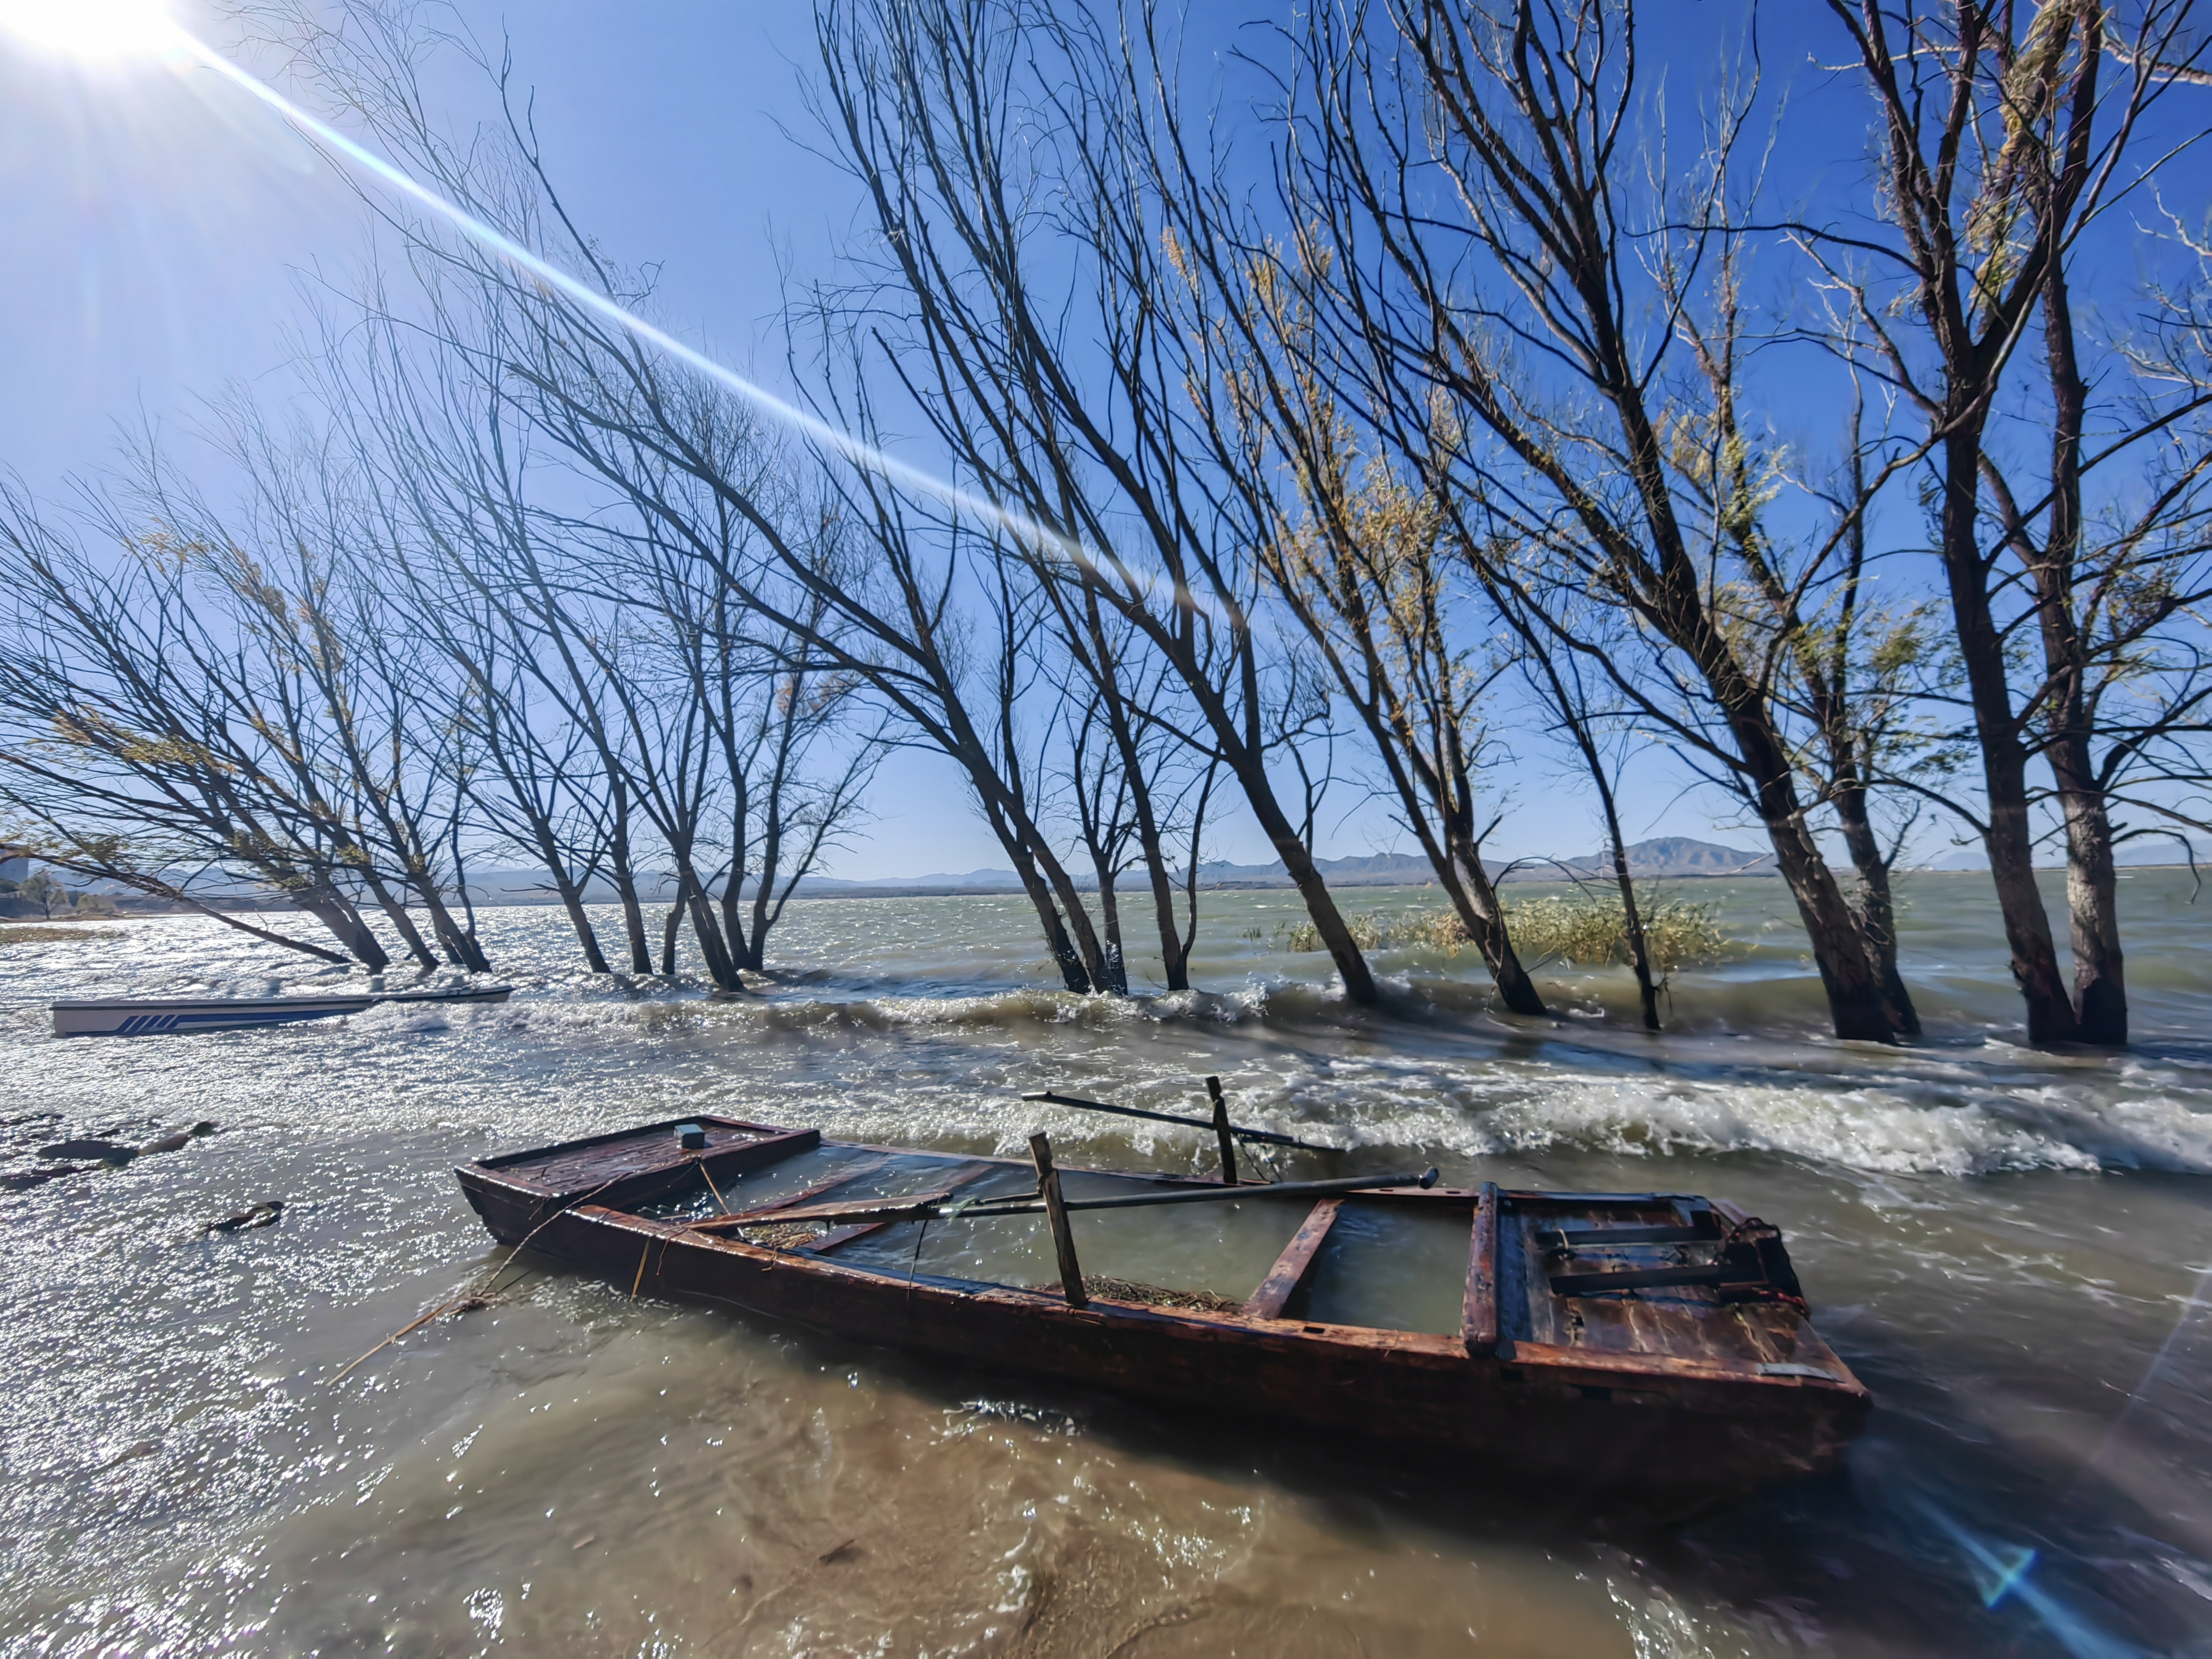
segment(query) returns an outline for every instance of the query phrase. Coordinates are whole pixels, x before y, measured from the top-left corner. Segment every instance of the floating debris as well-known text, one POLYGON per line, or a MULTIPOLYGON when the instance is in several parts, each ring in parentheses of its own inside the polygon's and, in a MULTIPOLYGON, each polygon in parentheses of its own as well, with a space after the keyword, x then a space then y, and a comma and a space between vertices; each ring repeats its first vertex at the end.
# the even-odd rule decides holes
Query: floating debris
MULTIPOLYGON (((1213 1313, 1240 1314, 1245 1310, 1243 1302, 1207 1291, 1182 1291, 1103 1275, 1084 1274, 1082 1282, 1088 1295, 1146 1305, 1190 1309, 1213 1313)), ((1060 1285, 1033 1287, 1045 1291, 1058 1291, 1060 1285)))
POLYGON ((255 1229, 273 1224, 278 1221, 285 1206, 283 1200, 267 1200, 246 1210, 206 1222, 204 1226, 204 1233, 224 1232, 228 1233, 255 1229))

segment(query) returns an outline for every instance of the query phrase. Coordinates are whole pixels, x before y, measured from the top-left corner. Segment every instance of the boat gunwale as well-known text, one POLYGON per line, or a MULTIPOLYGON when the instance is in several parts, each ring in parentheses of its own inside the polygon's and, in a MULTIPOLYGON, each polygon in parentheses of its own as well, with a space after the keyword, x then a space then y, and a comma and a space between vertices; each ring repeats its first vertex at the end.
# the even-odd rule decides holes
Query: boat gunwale
MULTIPOLYGON (((761 1246, 602 1205, 578 1205, 563 1212, 592 1224, 735 1255, 768 1270, 827 1280, 846 1279, 872 1286, 888 1281, 951 1299, 952 1305, 993 1298, 1010 1298, 1030 1312, 1080 1324, 1091 1315, 1146 1323, 1194 1326, 1209 1333, 1231 1332, 1289 1343, 1292 1350, 1328 1348, 1381 1358, 1416 1356, 1447 1367, 1538 1372, 1547 1384, 1621 1389, 1625 1375, 1654 1384, 1650 1392, 1674 1395, 1679 1385, 1693 1385, 1701 1392, 1719 1384, 1801 1389, 1870 1401, 1870 1391, 1836 1360, 1844 1375, 1823 1378, 1674 1355, 1573 1348, 1529 1342, 1502 1343, 1495 1356, 1473 1355, 1457 1335, 1293 1319, 1267 1319, 1246 1314, 1137 1303, 1092 1293, 1085 1310, 1070 1309, 1059 1290, 859 1266, 820 1255, 761 1246)), ((750 1304, 725 1293, 688 1286, 676 1294, 702 1297, 750 1310, 750 1304)))
MULTIPOLYGON (((1424 1357, 1446 1365, 1537 1372, 1547 1383, 1610 1389, 1627 1388, 1629 1378, 1672 1397, 1723 1385, 1805 1390, 1870 1402, 1871 1393, 1806 1319, 1803 1328, 1825 1350, 1832 1374, 1818 1376, 1768 1370, 1757 1360, 1737 1363, 1672 1353, 1571 1347, 1500 1336, 1493 1352, 1472 1352, 1463 1333, 1447 1334, 1136 1303, 1093 1294, 1088 1310, 1070 1309, 1060 1291, 857 1266, 804 1249, 778 1249, 640 1214, 635 1210, 572 1199, 560 1212, 588 1224, 642 1232, 668 1246, 678 1243, 728 1253, 760 1268, 831 1284, 879 1285, 887 1279, 963 1304, 981 1297, 1005 1297, 1036 1316, 1082 1322, 1094 1310, 1103 1317, 1188 1327, 1195 1333, 1235 1333, 1287 1341, 1297 1348, 1424 1357)), ((694 1115, 470 1162, 454 1171, 465 1188, 474 1180, 541 1211, 546 1201, 563 1199, 568 1190, 507 1171, 515 1164, 651 1136, 686 1122, 746 1131, 754 1138, 708 1152, 735 1151, 775 1136, 805 1132, 706 1114, 694 1115)), ((1481 1189, 1394 1188, 1344 1194, 1346 1200, 1478 1208, 1481 1189)), ((921 1158, 1027 1168, 1021 1159, 818 1139, 811 1150, 885 1153, 921 1158)), ((1689 1195, 1658 1194, 1586 1194, 1501 1189, 1499 1202, 1668 1204, 1689 1195)), ((1201 1176, 1066 1166, 1063 1171, 1159 1185, 1218 1187, 1219 1181, 1201 1176)), ((683 1291, 744 1308, 745 1302, 713 1291, 683 1291)), ((659 1170, 638 1171, 635 1176, 681 1171, 680 1158, 659 1170)), ((1267 1185, 1253 1183, 1252 1196, 1265 1197, 1267 1185)))
MULTIPOLYGON (((498 1170, 509 1184, 546 1196, 559 1196, 563 1189, 504 1173, 516 1164, 639 1137, 689 1123, 752 1132, 757 1139, 795 1132, 786 1127, 694 1113, 628 1130, 599 1134, 475 1160, 456 1167, 457 1176, 470 1170, 498 1170)), ((1027 1160, 988 1153, 964 1153, 829 1139, 823 1136, 817 1149, 888 1154, 950 1162, 978 1162, 1026 1170, 1034 1166, 1027 1160)), ((1472 1208, 1479 1200, 1480 1189, 1401 1186, 1360 1190, 1347 1196, 1389 1201, 1418 1200, 1472 1208)), ((1147 1183, 1212 1188, 1223 1186, 1218 1177, 1062 1164, 1057 1166, 1064 1176, 1105 1176, 1147 1183)), ((1271 1182, 1238 1182, 1256 1197, 1266 1195, 1271 1182)), ((681 1168, 680 1158, 665 1166, 672 1170, 681 1168)), ((709 1155, 733 1149, 708 1147, 709 1155)))

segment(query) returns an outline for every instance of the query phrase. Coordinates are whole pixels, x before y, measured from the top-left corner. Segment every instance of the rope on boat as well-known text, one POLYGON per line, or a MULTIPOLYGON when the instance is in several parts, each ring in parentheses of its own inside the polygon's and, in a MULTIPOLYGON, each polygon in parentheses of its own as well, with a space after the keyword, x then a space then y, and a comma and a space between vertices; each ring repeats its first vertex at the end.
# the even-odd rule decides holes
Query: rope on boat
POLYGON ((325 1386, 334 1388, 368 1359, 420 1328, 448 1313, 484 1305, 493 1294, 497 1279, 517 1258, 534 1237, 569 1209, 589 1201, 624 1177, 617 1176, 571 1202, 560 1204, 518 1242, 504 1261, 495 1265, 479 1287, 468 1290, 436 1306, 390 1335, 349 1364, 325 1386))

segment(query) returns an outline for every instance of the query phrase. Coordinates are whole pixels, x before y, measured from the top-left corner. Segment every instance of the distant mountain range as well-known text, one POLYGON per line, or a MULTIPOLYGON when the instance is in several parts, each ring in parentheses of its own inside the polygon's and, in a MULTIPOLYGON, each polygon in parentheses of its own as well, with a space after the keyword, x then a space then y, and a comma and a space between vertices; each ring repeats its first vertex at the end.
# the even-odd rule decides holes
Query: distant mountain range
MULTIPOLYGON (((1772 874, 1773 857, 1679 836, 1638 842, 1629 848, 1631 874, 1641 880, 1772 874)), ((1019 879, 1012 871, 985 868, 964 872, 856 880, 809 876, 799 889, 800 896, 925 896, 998 894, 1020 891, 1019 879)), ((1316 860, 1317 866, 1332 888, 1424 885, 1435 880, 1427 859, 1418 854, 1394 853, 1316 860)), ((1500 882, 1535 882, 1610 877, 1610 856, 1595 854, 1570 860, 1525 860, 1492 867, 1492 879, 1500 882)), ((554 901, 544 875, 529 871, 483 871, 471 873, 471 887, 481 903, 531 903, 554 901)), ((1279 889, 1291 884, 1280 860, 1259 866, 1214 861, 1200 865, 1200 886, 1212 890, 1279 889)), ((594 902, 611 901, 615 895, 601 883, 594 883, 587 896, 594 902)), ((659 902, 667 897, 655 888, 641 896, 659 902)), ((1125 892, 1139 878, 1132 873, 1121 883, 1125 892)), ((1079 886, 1094 886, 1090 878, 1078 875, 1079 886)))
MULTIPOLYGON (((1662 836, 1635 842, 1628 848, 1631 874, 1640 880, 1771 876, 1776 872, 1774 856, 1684 836, 1662 836)), ((1011 871, 986 868, 964 872, 855 880, 810 877, 800 884, 799 896, 870 897, 1001 895, 1020 891, 1019 882, 1011 871)), ((1333 889, 1430 885, 1435 878, 1425 857, 1395 853, 1316 860, 1333 889)), ((557 900, 543 872, 516 869, 471 870, 469 883, 474 902, 489 905, 551 904, 557 900)), ((1491 867, 1492 878, 1498 884, 1611 878, 1610 855, 1592 854, 1568 860, 1523 859, 1491 867)), ((1280 861, 1256 866, 1214 860, 1200 866, 1200 887, 1212 890, 1283 889, 1291 885, 1280 861)), ((2116 862, 2127 867, 2176 863, 2184 854, 2175 843, 2138 840, 2117 849, 2116 862)), ((1912 868, 1944 873, 1987 869, 1978 847, 1956 849, 1912 868)), ((283 908, 286 902, 273 895, 256 894, 216 900, 226 909, 283 908)), ((125 913, 155 913, 170 906, 119 891, 113 895, 125 913)), ((37 908, 11 894, 0 894, 0 917, 21 920, 37 908)), ((667 883, 647 882, 640 896, 664 904, 672 896, 667 883)), ((604 882, 594 881, 586 895, 592 902, 612 902, 616 896, 604 882)), ((1137 872, 1122 878, 1121 890, 1129 894, 1142 880, 1137 872)), ((2046 848, 2038 867, 2055 867, 2060 861, 2046 848)), ((2212 849, 2199 848, 2199 862, 2212 861, 2212 849)), ((1079 887, 1094 884, 1079 874, 1079 887)))
MULTIPOLYGON (((1772 874, 1776 866, 1771 854, 1757 854, 1680 836, 1665 836, 1632 843, 1628 849, 1631 875, 1639 879, 1772 874)), ((1332 886, 1421 885, 1434 881, 1433 871, 1424 855, 1389 853, 1365 857, 1316 860, 1316 866, 1332 886)), ((1611 876, 1610 854, 1593 854, 1567 860, 1522 860, 1486 866, 1494 883, 1540 882, 1611 876)), ((1200 864, 1201 884, 1212 887, 1278 887, 1290 884, 1284 866, 1279 862, 1263 866, 1200 864)))

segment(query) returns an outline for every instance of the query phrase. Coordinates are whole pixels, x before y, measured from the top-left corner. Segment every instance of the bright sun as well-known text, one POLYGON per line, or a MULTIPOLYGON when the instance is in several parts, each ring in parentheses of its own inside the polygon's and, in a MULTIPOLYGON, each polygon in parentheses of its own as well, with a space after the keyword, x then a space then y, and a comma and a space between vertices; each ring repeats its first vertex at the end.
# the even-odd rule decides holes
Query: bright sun
POLYGON ((164 0, 0 0, 0 30, 46 49, 80 58, 108 58, 160 50, 170 44, 178 32, 164 0))

